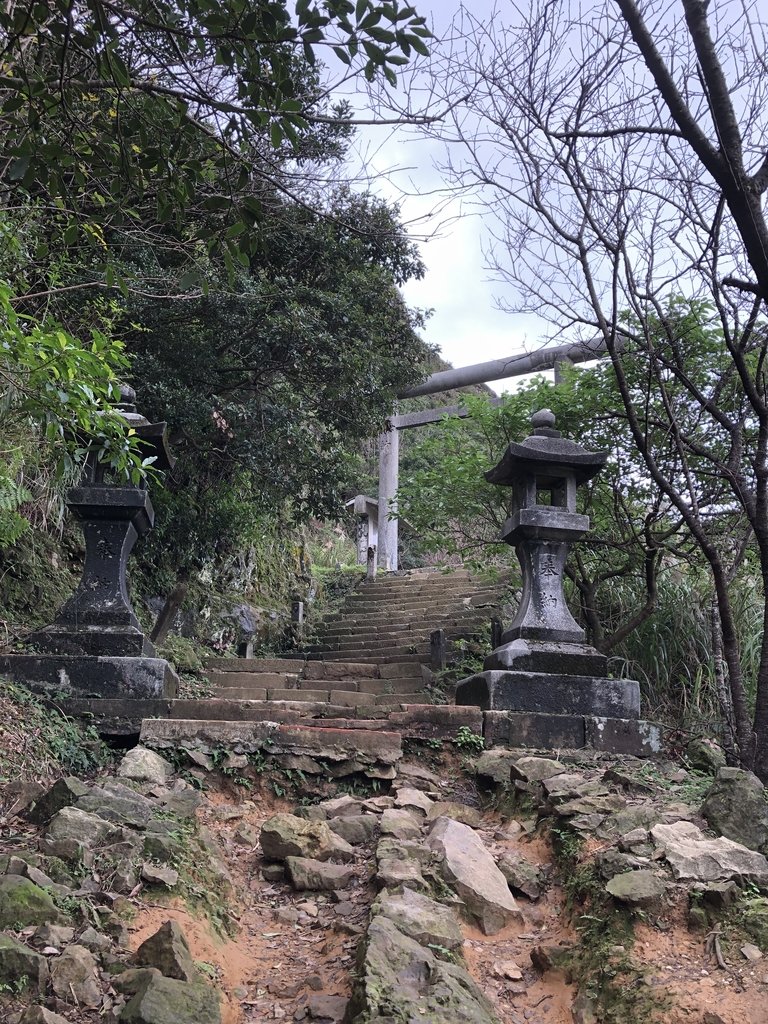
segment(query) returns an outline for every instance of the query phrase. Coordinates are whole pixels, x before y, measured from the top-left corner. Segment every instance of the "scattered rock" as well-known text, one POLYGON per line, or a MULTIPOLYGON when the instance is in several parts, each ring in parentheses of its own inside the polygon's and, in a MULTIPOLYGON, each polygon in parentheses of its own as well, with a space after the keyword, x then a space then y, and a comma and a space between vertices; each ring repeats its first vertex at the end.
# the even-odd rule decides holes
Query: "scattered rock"
POLYGON ((437 946, 452 950, 459 949, 464 941, 459 923, 455 915, 448 907, 418 892, 405 888, 402 893, 396 894, 387 893, 380 896, 372 909, 372 914, 380 913, 394 923, 398 930, 424 946, 437 946))
POLYGON ((421 835, 421 824, 409 810, 398 808, 384 810, 381 817, 380 827, 383 836, 392 836, 398 839, 415 839, 421 835))
POLYGON ((522 970, 516 962, 511 960, 497 963, 493 965, 493 972, 497 977, 501 977, 513 981, 522 981, 523 977, 522 970))
POLYGON ((360 815, 363 805, 363 801, 348 794, 345 794, 338 797, 323 801, 316 805, 319 810, 321 810, 326 818, 332 818, 342 816, 356 816, 360 815))
POLYGON ((760 884, 768 884, 768 862, 764 856, 726 838, 708 839, 697 826, 689 822, 680 821, 670 825, 655 825, 650 832, 654 840, 663 850, 664 857, 670 865, 676 879, 690 879, 698 881, 712 881, 745 878, 760 884))
POLYGON ((768 803, 765 798, 765 790, 759 779, 750 772, 735 768, 725 767, 719 769, 715 780, 702 805, 701 812, 711 828, 722 835, 750 849, 768 853, 768 803))
POLYGON ((700 894, 702 902, 716 910, 724 910, 735 904, 739 897, 741 891, 735 881, 714 882, 694 887, 700 894))
POLYGON ((181 928, 175 920, 168 920, 157 931, 140 945, 133 958, 138 965, 157 968, 164 977, 181 981, 192 982, 199 980, 199 975, 194 965, 187 941, 181 928))
POLYGON ((740 949, 741 953, 748 961, 753 962, 760 960, 763 956, 762 951, 755 945, 751 943, 745 943, 740 949))
POLYGON ((259 837, 255 830, 249 825, 243 822, 235 831, 233 835, 233 840, 240 845, 252 848, 256 847, 259 843, 259 837))
POLYGON ((179 872, 169 866, 155 865, 148 862, 142 864, 141 873, 141 878, 148 884, 158 886, 162 888, 171 889, 177 885, 179 881, 179 872))
POLYGON ((436 790, 443 788, 445 784, 444 780, 430 770, 418 764, 411 762, 398 764, 398 776, 409 781, 416 788, 426 788, 436 790))
POLYGON ((462 900, 469 915, 476 920, 485 935, 493 935, 514 920, 522 920, 522 915, 509 889, 505 878, 476 832, 467 826, 448 818, 439 818, 433 825, 427 840, 427 846, 440 855, 443 876, 462 900))
POLYGON ((504 853, 498 862, 498 866, 510 889, 521 893, 533 901, 541 897, 542 891, 538 867, 528 861, 520 853, 510 850, 504 853))
POLYGON ((135 993, 123 1009, 119 1018, 120 1024, 194 1024, 221 1024, 221 1013, 218 996, 214 989, 202 983, 193 984, 168 978, 145 971, 135 993))
POLYGON ((378 860, 376 880, 379 886, 390 890, 396 890, 404 885, 417 890, 427 889, 428 885, 423 875, 419 861, 412 859, 402 859, 398 857, 383 857, 378 860))
POLYGON ((173 774, 173 767, 167 760, 155 752, 139 745, 128 751, 118 765, 117 774, 122 777, 141 782, 164 786, 173 774))
POLYGON ((372 839, 379 827, 379 818, 372 814, 364 814, 355 816, 330 818, 328 822, 330 828, 349 844, 355 846, 363 844, 372 839))
POLYGON ((665 891, 664 881, 650 871, 642 870, 637 870, 615 875, 606 885, 606 889, 612 897, 624 903, 639 906, 646 906, 652 904, 662 897, 665 891))
POLYGON ((649 867, 649 859, 636 856, 632 854, 620 851, 615 848, 610 848, 594 858, 601 877, 607 881, 619 874, 649 867))
POLYGON ((10 986, 18 983, 20 979, 27 977, 29 987, 37 994, 42 995, 45 991, 48 975, 48 964, 43 956, 29 949, 8 936, 0 934, 0 983, 10 986))
POLYGON ((337 1024, 344 1019, 349 1000, 345 997, 329 995, 312 995, 308 999, 306 1004, 310 1019, 318 1024, 337 1024))
POLYGON ((28 879, 18 875, 2 875, 0 879, 0 928, 5 929, 58 922, 62 916, 48 893, 28 879))
POLYGON ((514 752, 498 748, 494 748, 483 752, 477 760, 475 768, 476 775, 484 779, 489 780, 498 785, 509 785, 512 765, 521 759, 514 752))
POLYGON ((345 1020, 383 1021, 390 1020, 437 1022, 441 1024, 493 1024, 496 1017, 476 984, 463 968, 439 959, 434 953, 400 931, 392 920, 380 914, 374 917, 369 926, 360 962, 359 978, 345 1020))
POLYGON ((567 772, 566 766, 553 759, 530 756, 526 756, 517 759, 511 766, 510 771, 511 778, 527 782, 542 782, 567 772))
POLYGON ((272 864, 264 864, 261 870, 262 876, 266 882, 278 882, 283 880, 285 876, 285 866, 281 863, 274 863, 272 864))
POLYGON ((57 812, 50 821, 40 845, 42 851, 50 856, 56 856, 66 860, 81 860, 85 851, 90 849, 110 836, 114 836, 117 831, 113 824, 98 816, 69 805, 57 812))
POLYGON ((40 825, 47 823, 53 816, 66 807, 70 806, 88 793, 88 786, 76 778, 71 777, 60 779, 43 795, 38 798, 27 817, 32 823, 40 825))
POLYGON ((722 749, 712 741, 698 736, 689 742, 686 749, 686 757, 692 769, 701 773, 715 776, 721 768, 726 767, 726 758, 722 749))
POLYGON ((69 945, 53 963, 51 969, 51 984, 56 995, 63 1001, 93 1008, 100 1006, 102 999, 102 990, 98 978, 98 965, 92 953, 82 945, 69 945))
POLYGON ((145 829, 153 815, 154 807, 150 800, 126 786, 114 780, 106 780, 102 787, 94 787, 84 796, 77 800, 75 807, 82 811, 97 815, 107 821, 137 829, 145 829))
POLYGON ((74 940, 75 928, 62 925, 44 924, 36 929, 30 941, 36 948, 51 947, 61 948, 74 940))
POLYGON ((433 806, 433 801, 427 796, 421 790, 409 787, 404 787, 399 789, 395 797, 395 808, 402 808, 425 817, 428 815, 433 806))
POLYGON ((442 816, 451 818, 473 828, 477 827, 482 819, 481 811, 471 806, 453 801, 440 801, 434 802, 427 814, 427 821, 431 822, 442 816))
POLYGON ((537 945, 532 948, 530 954, 532 965, 537 972, 544 974, 551 970, 559 970, 565 966, 573 950, 572 946, 552 945, 537 945))
POLYGON ((89 926, 82 933, 78 938, 78 944, 95 953, 99 953, 104 952, 110 949, 112 945, 111 939, 106 935, 89 926))
POLYGON ((311 858, 288 856, 285 862, 289 877, 295 889, 316 891, 341 889, 347 887, 354 880, 354 868, 330 863, 311 858))
POLYGON ((28 1007, 18 1024, 71 1024, 64 1017, 59 1014, 53 1012, 40 1005, 28 1007))
POLYGON ((308 821, 291 814, 281 813, 267 820, 261 830, 260 841, 264 857, 270 860, 285 860, 289 857, 306 858, 323 861, 333 858, 343 861, 353 860, 355 855, 354 848, 332 831, 325 821, 308 821))

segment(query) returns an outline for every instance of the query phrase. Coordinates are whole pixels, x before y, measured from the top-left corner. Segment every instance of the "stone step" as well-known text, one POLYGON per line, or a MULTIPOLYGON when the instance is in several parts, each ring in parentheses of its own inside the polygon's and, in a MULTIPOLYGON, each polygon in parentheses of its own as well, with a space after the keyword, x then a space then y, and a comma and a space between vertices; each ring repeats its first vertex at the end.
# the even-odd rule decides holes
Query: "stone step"
POLYGON ((389 615, 365 616, 346 616, 328 619, 323 623, 322 631, 336 628, 361 627, 365 629, 399 629, 403 627, 424 627, 427 631, 452 622, 461 623, 468 620, 487 621, 494 609, 467 609, 449 612, 444 610, 437 614, 414 614, 406 617, 399 613, 396 618, 389 615))
POLYGON ((219 688, 233 687, 238 688, 246 688, 250 686, 263 687, 287 686, 297 683, 299 678, 298 674, 271 672, 256 673, 250 672, 225 672, 208 670, 206 674, 212 686, 219 688))
POLYGON ((465 602, 477 602, 496 601, 503 598, 505 591, 501 588, 462 588, 448 591, 434 592, 415 590, 404 590, 401 595, 379 594, 365 594, 358 591, 350 595, 344 603, 349 607, 385 605, 395 607, 403 607, 412 605, 418 602, 441 603, 445 605, 450 604, 461 604, 465 602))
POLYGON ((228 687, 214 687, 212 691, 214 697, 231 700, 267 700, 267 689, 254 686, 240 687, 228 687))
POLYGON ((398 692, 394 694, 379 694, 374 696, 374 703, 377 705, 398 705, 409 705, 424 701, 425 695, 422 690, 417 692, 398 692))
POLYGON ((424 690, 425 686, 424 678, 420 677, 395 677, 384 679, 361 681, 359 688, 359 692, 374 694, 411 693, 424 690))
POLYGON ((289 658, 264 658, 209 658, 205 660, 204 667, 207 671, 226 672, 269 673, 287 673, 300 674, 304 669, 306 660, 296 658, 295 654, 289 658))
MULTIPOLYGON (((416 654, 409 653, 405 654, 384 654, 360 656, 359 661, 379 666, 387 664, 419 662, 424 665, 429 665, 431 658, 430 654, 416 654)), ((317 652, 309 656, 321 659, 327 664, 333 663, 337 655, 332 652, 317 652)))
POLYGON ((395 665, 382 665, 379 670, 379 678, 409 677, 415 677, 424 676, 419 662, 412 662, 410 668, 407 662, 395 665))

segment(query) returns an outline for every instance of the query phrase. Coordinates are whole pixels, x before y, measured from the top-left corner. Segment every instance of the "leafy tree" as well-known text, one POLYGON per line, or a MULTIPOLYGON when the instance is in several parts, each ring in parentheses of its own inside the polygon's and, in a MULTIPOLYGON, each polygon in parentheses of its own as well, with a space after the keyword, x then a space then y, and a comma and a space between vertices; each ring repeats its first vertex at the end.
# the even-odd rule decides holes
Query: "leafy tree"
POLYGON ((298 0, 292 13, 286 0, 55 0, 30 3, 12 0, 0 6, 0 138, 0 199, 4 207, 40 224, 35 266, 42 272, 25 275, 31 294, 49 289, 45 271, 50 253, 60 244, 81 247, 91 266, 78 287, 129 286, 111 264, 112 244, 106 234, 119 231, 124 242, 170 242, 166 228, 173 227, 178 273, 172 289, 183 291, 201 282, 197 267, 201 253, 222 253, 231 274, 259 247, 264 211, 262 193, 275 191, 301 206, 312 203, 307 193, 314 177, 313 157, 350 131, 349 107, 327 101, 332 83, 320 84, 319 58, 326 54, 345 74, 396 83, 396 68, 425 50, 430 33, 412 7, 369 0, 298 0), (287 159, 294 161, 290 176, 281 170, 287 159))
POLYGON ((768 349, 768 237, 764 200, 768 185, 768 106, 765 102, 766 24, 756 6, 681 0, 681 13, 655 0, 598 0, 583 10, 558 0, 517 11, 512 22, 485 24, 464 11, 463 38, 443 62, 445 94, 470 93, 469 110, 457 111, 452 128, 442 133, 454 143, 452 169, 465 189, 475 185, 500 218, 494 262, 520 298, 515 307, 534 311, 552 321, 554 334, 603 339, 610 356, 623 412, 646 473, 690 534, 707 563, 714 585, 740 762, 768 779, 768 629, 764 629, 755 680, 748 680, 731 594, 745 532, 729 539, 726 527, 736 521, 750 533, 760 566, 763 621, 768 626, 768 407, 764 360, 768 349), (690 342, 674 300, 681 294, 698 304, 695 331, 713 339, 709 349, 690 342), (689 413, 680 422, 678 394, 687 395, 689 413))

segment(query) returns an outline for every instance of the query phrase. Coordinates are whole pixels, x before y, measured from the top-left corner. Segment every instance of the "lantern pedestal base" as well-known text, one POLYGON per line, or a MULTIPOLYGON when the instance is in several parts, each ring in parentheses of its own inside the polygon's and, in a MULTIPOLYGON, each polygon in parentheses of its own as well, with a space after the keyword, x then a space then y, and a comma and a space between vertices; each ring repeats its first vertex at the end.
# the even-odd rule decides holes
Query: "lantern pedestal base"
POLYGON ((556 673, 509 671, 486 671, 461 681, 456 688, 456 704, 478 706, 484 711, 492 710, 543 713, 557 715, 586 715, 627 719, 639 719, 640 702, 639 685, 636 681, 556 673))
POLYGON ((8 655, 0 658, 0 672, 36 692, 51 696, 62 695, 102 698, 173 698, 177 696, 179 680, 174 668, 164 659, 154 657, 131 657, 52 655, 8 655))
POLYGON ((637 757, 652 757, 662 752, 662 730, 657 724, 637 719, 623 719, 606 717, 487 711, 483 714, 485 747, 500 746, 544 751, 585 749, 637 757))
POLYGON ((607 658, 588 644, 516 638, 495 649, 484 661, 484 669, 544 674, 590 676, 606 678, 608 670, 607 658))

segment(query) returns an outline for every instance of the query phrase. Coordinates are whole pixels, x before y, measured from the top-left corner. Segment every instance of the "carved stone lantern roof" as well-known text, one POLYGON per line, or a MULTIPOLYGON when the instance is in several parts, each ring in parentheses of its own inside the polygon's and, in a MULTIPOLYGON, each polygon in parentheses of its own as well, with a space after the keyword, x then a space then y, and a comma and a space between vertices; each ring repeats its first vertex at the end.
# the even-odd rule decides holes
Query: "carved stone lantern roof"
POLYGON ((523 441, 510 443, 501 460, 495 467, 484 474, 487 482, 514 487, 523 477, 533 476, 543 478, 541 484, 551 486, 550 477, 562 478, 564 474, 573 475, 577 484, 582 484, 596 475, 607 461, 607 452, 590 452, 576 442, 562 437, 559 431, 555 429, 556 417, 548 408, 535 413, 530 421, 534 432, 523 441))

